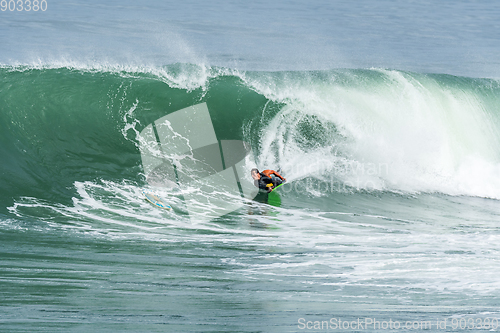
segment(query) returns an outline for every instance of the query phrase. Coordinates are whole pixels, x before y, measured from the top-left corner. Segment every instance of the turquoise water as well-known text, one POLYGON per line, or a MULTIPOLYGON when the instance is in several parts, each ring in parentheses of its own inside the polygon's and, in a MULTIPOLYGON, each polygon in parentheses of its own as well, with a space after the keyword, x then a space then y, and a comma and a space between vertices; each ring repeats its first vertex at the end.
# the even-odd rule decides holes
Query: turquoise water
POLYGON ((417 3, 384 1, 251 4, 188 2, 182 4, 153 2, 142 3, 110 2, 106 4, 49 2, 45 13, 0 12, 0 148, 0 330, 7 332, 41 331, 52 332, 282 332, 325 331, 498 331, 500 204, 499 106, 497 4, 464 2, 417 3), (246 201, 241 208, 209 221, 193 221, 185 208, 182 194, 163 188, 155 188, 173 207, 172 212, 154 208, 141 194, 148 185, 142 163, 138 134, 147 126, 167 114, 200 103, 206 103, 218 140, 243 140, 251 145, 258 168, 281 169, 289 184, 280 189, 280 204, 270 205, 263 199, 246 201))

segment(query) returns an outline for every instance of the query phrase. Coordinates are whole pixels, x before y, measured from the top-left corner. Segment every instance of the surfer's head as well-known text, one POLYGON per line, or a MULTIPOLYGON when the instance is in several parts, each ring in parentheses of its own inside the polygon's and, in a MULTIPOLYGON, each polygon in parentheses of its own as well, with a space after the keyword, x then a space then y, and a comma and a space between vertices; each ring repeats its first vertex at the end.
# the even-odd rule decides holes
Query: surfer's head
POLYGON ((251 171, 252 178, 255 180, 259 180, 261 178, 258 170, 259 169, 253 168, 251 171))

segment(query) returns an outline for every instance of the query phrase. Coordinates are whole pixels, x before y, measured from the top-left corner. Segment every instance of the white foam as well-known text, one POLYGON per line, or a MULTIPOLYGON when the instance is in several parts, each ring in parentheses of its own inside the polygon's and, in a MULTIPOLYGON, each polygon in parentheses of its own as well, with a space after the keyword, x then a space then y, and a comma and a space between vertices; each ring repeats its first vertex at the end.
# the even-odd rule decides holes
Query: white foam
POLYGON ((198 64, 177 64, 174 66, 165 66, 167 67, 131 63, 127 64, 103 61, 81 61, 61 58, 57 60, 46 61, 38 59, 28 63, 0 64, 0 68, 5 68, 14 71, 21 71, 52 69, 66 69, 87 72, 103 72, 115 74, 125 77, 135 77, 138 75, 150 75, 156 79, 165 83, 174 88, 184 89, 190 91, 200 88, 206 91, 206 85, 209 79, 220 75, 231 74, 232 70, 220 68, 213 68, 202 63, 198 64))
POLYGON ((272 100, 287 104, 268 123, 262 131, 261 142, 262 151, 258 165, 281 166, 292 180, 314 176, 329 182, 333 178, 363 189, 391 190, 409 192, 440 192, 455 195, 469 195, 496 198, 500 198, 500 161, 498 150, 499 138, 496 125, 490 113, 497 110, 486 110, 480 96, 472 89, 464 90, 443 84, 427 76, 386 70, 374 70, 357 76, 343 73, 342 80, 337 80, 338 73, 332 72, 329 79, 315 77, 313 72, 309 75, 268 75, 244 77, 249 85, 272 100), (321 122, 315 128, 324 132, 334 126, 337 130, 327 134, 327 141, 313 141, 301 132, 299 122, 313 122, 315 118, 321 122))

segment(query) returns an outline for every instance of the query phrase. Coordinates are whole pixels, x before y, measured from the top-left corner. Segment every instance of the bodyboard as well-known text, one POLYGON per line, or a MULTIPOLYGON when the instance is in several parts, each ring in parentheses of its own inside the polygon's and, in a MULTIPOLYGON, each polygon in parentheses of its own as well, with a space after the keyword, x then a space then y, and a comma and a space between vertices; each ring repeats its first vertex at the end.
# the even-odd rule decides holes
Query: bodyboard
POLYGON ((160 199, 158 195, 148 190, 143 190, 143 194, 146 200, 152 204, 158 207, 166 210, 170 210, 172 207, 164 202, 162 199, 160 199))
POLYGON ((278 188, 279 188, 283 185, 288 184, 286 183, 281 183, 281 184, 272 189, 271 192, 268 193, 267 203, 271 205, 276 207, 280 207, 281 205, 281 199, 278 188))
POLYGON ((288 184, 285 182, 283 183, 282 183, 277 186, 271 190, 272 191, 268 193, 271 193, 273 192, 280 187, 285 184, 288 184))

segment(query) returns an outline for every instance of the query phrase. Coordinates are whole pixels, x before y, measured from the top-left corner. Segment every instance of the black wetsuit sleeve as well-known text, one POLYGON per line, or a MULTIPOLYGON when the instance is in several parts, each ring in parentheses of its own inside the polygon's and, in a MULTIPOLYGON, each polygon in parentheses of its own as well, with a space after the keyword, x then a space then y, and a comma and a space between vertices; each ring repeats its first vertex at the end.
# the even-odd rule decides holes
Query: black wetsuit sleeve
POLYGON ((255 186, 259 188, 259 189, 263 189, 263 190, 267 189, 267 184, 260 179, 261 180, 255 180, 254 182, 255 186))

